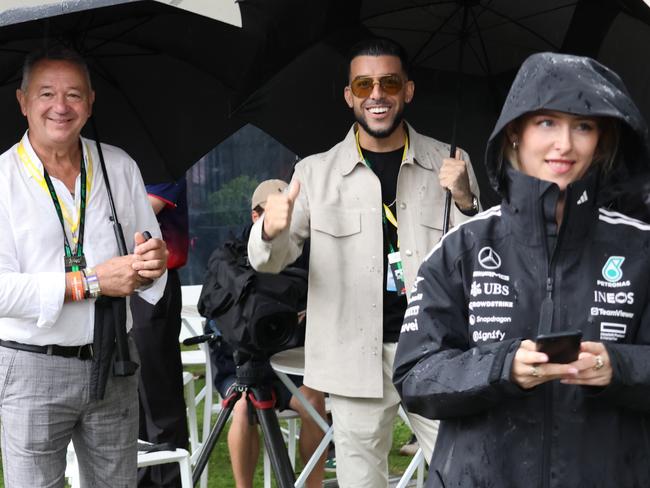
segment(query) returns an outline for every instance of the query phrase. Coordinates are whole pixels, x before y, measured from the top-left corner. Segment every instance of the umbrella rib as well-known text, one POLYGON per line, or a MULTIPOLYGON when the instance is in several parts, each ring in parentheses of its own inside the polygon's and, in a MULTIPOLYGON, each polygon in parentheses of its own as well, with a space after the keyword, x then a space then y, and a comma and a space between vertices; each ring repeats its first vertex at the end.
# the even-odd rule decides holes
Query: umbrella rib
POLYGON ((476 53, 470 42, 470 47, 474 53, 479 63, 483 68, 487 75, 487 76, 491 77, 492 75, 491 67, 488 55, 487 50, 481 30, 478 24, 478 19, 473 9, 470 9, 473 18, 474 24, 477 28, 476 30, 484 57, 485 64, 481 63, 480 56, 476 53))
MULTIPOLYGON (((434 38, 445 26, 463 7, 459 6, 445 20, 430 34, 428 38, 420 47, 416 53, 411 60, 411 64, 415 64, 417 59, 424 50, 431 42, 434 38)), ((429 59, 429 55, 425 60, 429 59)), ((456 41, 454 40, 452 43, 456 41)))
MULTIPOLYGON (((542 15, 571 7, 575 7, 580 2, 573 2, 554 7, 538 11, 534 13, 528 14, 517 18, 518 21, 529 19, 537 16, 542 15)), ((510 23, 509 19, 492 25, 482 30, 485 31, 500 27, 510 23)))
MULTIPOLYGON (((578 5, 578 2, 565 3, 566 4, 551 8, 544 9, 534 13, 521 16, 515 20, 524 20, 528 19, 560 10, 571 7, 574 7, 578 5)), ((508 20, 492 25, 483 30, 497 29, 495 28, 499 27, 509 24, 511 22, 508 20)))
POLYGON ((418 9, 422 9, 425 11, 427 11, 426 7, 447 4, 458 4, 457 0, 443 0, 439 1, 435 1, 422 4, 414 4, 410 6, 405 7, 401 7, 383 11, 379 13, 371 15, 361 19, 362 22, 366 22, 373 19, 393 14, 393 13, 404 12, 409 10, 418 9))
POLYGON ((513 24, 528 32, 542 41, 546 43, 556 51, 560 48, 543 36, 532 29, 526 26, 517 20, 513 18, 499 12, 486 5, 483 5, 484 8, 494 14, 507 20, 513 24))
POLYGON ((157 146, 154 142, 155 140, 152 133, 148 128, 129 96, 122 88, 120 84, 115 81, 112 77, 108 76, 108 71, 99 62, 95 63, 104 71, 103 73, 99 70, 95 69, 98 75, 111 85, 122 94, 127 104, 133 111, 143 130, 148 136, 149 139, 152 143, 154 150, 159 156, 164 165, 165 169, 169 175, 174 175, 173 171, 170 172, 166 161, 163 155, 159 150, 157 146))
MULTIPOLYGON (((103 41, 96 45, 91 48, 87 53, 100 48, 106 44, 119 39, 130 32, 139 28, 143 25, 151 21, 152 16, 148 16, 147 18, 136 24, 124 30, 118 34, 108 39, 104 39, 103 41)), ((151 50, 152 53, 156 51, 151 50)), ((97 28, 97 26, 92 28, 97 28)), ((86 30, 86 35, 88 32, 86 30)))
POLYGON ((454 44, 454 43, 459 42, 459 39, 454 39, 452 40, 435 51, 426 56, 425 58, 421 59, 420 64, 421 65, 429 59, 435 56, 446 49, 454 44))
POLYGON ((480 56, 475 47, 469 42, 467 43, 475 58, 478 64, 484 73, 485 73, 487 76, 489 71, 487 67, 484 63, 484 61, 480 56))

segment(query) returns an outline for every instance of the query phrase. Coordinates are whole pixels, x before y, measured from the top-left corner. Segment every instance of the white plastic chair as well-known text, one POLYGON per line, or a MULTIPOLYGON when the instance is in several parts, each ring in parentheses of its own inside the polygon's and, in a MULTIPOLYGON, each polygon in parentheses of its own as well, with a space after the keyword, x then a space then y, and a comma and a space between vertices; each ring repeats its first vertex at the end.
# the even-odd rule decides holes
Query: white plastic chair
MULTIPOLYGON (((422 488, 424 483, 424 473, 426 462, 423 451, 419 448, 396 486, 396 488, 406 488, 410 482, 417 469, 416 488, 422 488)), ((402 406, 400 405, 398 413, 401 418, 412 431, 411 426, 408 418, 402 406)))
MULTIPOLYGON (((195 350, 181 351, 181 358, 183 366, 201 366, 205 368, 205 384, 198 393, 193 392, 185 399, 188 405, 192 404, 194 409, 194 416, 189 425, 190 434, 191 458, 192 466, 196 462, 210 430, 211 413, 213 409, 212 378, 210 365, 208 344, 203 343, 195 350), (200 441, 198 435, 196 409, 202 400, 204 404, 204 413, 200 441)), ((182 302, 181 320, 182 325, 179 337, 180 342, 187 338, 203 334, 204 320, 198 313, 197 306, 201 291, 202 285, 181 286, 182 302)), ((206 466, 201 477, 201 488, 206 488, 208 467, 206 466)))
MULTIPOLYGON (((204 319, 198 313, 197 306, 202 287, 201 285, 181 286, 182 300, 181 320, 182 325, 179 337, 179 342, 191 337, 203 334, 204 319)), ((190 351, 181 351, 182 362, 184 366, 195 365, 205 365, 205 355, 199 350, 194 350, 190 351)))
MULTIPOLYGON (((137 464, 138 468, 147 466, 171 463, 179 463, 181 482, 181 488, 193 488, 191 467, 190 460, 190 455, 188 450, 178 448, 173 451, 169 450, 150 452, 138 451, 137 464)), ((65 475, 71 488, 81 488, 79 470, 72 442, 68 445, 67 456, 67 462, 65 475)))
POLYGON ((138 467, 142 467, 170 463, 178 463, 180 468, 181 484, 181 488, 193 488, 192 479, 192 475, 190 463, 190 453, 186 450, 177 448, 173 451, 138 452, 138 467))
MULTIPOLYGON (((195 396, 194 379, 192 374, 188 372, 183 372, 184 395, 186 399, 190 449, 191 453, 183 449, 177 449, 173 451, 158 451, 149 453, 138 451, 138 467, 177 462, 180 466, 181 482, 182 488, 193 488, 191 467, 196 461, 200 453, 201 445, 198 437, 196 407, 194 400, 195 396)), ((67 449, 65 476, 71 488, 81 488, 78 464, 72 442, 70 442, 67 449)), ((144 441, 137 441, 143 444, 144 441)))
MULTIPOLYGON (((285 420, 287 423, 287 428, 281 428, 287 447, 290 463, 295 472, 296 451, 297 443, 300 434, 299 423, 300 417, 296 411, 289 409, 281 411, 275 411, 279 422, 285 420)), ((264 443, 260 443, 263 450, 263 462, 264 484, 264 488, 271 488, 271 483, 272 475, 270 459, 269 455, 264 443)))

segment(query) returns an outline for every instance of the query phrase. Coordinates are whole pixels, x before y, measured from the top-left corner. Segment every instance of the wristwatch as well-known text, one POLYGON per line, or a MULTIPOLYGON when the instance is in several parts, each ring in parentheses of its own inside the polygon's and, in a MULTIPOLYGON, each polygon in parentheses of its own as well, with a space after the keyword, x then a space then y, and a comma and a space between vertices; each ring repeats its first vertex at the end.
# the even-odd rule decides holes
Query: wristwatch
POLYGON ((460 212, 467 216, 472 216, 476 215, 479 211, 479 202, 477 197, 473 194, 472 195, 472 203, 471 207, 467 208, 462 208, 457 205, 456 205, 460 212))
POLYGON ((86 298, 98 298, 101 294, 101 290, 97 276, 93 268, 84 268, 83 271, 87 286, 86 294, 86 298))

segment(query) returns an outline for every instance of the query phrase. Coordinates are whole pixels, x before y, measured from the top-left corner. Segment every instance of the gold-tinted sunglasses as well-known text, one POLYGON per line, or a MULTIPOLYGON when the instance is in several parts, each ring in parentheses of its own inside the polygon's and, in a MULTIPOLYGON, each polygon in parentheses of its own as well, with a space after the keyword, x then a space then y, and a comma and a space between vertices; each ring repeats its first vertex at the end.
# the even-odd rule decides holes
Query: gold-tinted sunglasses
POLYGON ((394 95, 400 92, 404 84, 401 77, 396 74, 390 74, 375 78, 367 76, 360 76, 355 78, 350 85, 352 93, 359 98, 367 98, 372 92, 376 83, 380 85, 382 91, 389 95, 394 95))

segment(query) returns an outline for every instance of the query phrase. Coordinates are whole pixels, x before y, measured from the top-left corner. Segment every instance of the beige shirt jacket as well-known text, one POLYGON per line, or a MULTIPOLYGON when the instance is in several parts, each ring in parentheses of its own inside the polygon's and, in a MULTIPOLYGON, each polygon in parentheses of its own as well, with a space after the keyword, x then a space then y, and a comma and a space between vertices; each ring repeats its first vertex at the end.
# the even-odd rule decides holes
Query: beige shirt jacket
MULTIPOLYGON (((294 176, 302 185, 295 203, 290 228, 268 242, 262 240, 262 218, 253 227, 248 244, 249 260, 257 271, 277 273, 300 256, 304 239, 311 238, 305 350, 305 384, 319 390, 349 397, 382 398, 383 276, 382 198, 379 178, 362 161, 357 150, 354 125, 344 140, 327 152, 305 158, 296 165, 294 176)), ((437 174, 443 159, 449 156, 449 145, 419 134, 408 125, 409 147, 398 176, 396 199, 399 243, 407 291, 411 289, 421 262, 442 236, 445 189, 440 186, 437 174)), ((463 152, 463 159, 468 163, 471 191, 479 197, 478 185, 467 154, 463 152)), ((468 220, 452 203, 451 224, 468 220)))

